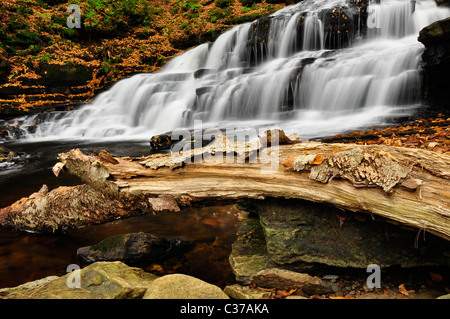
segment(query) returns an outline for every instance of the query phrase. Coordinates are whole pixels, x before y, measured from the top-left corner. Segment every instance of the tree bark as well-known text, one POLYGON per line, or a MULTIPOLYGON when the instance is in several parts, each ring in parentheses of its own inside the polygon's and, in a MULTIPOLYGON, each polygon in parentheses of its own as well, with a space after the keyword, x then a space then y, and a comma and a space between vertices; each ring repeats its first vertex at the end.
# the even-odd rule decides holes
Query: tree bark
MULTIPOLYGON (((279 146, 268 143, 232 143, 225 138, 217 138, 213 144, 199 149, 171 154, 158 154, 140 158, 116 157, 103 151, 96 155, 86 155, 77 149, 59 155, 60 162, 54 168, 57 174, 63 167, 70 173, 78 176, 91 187, 107 197, 123 202, 122 196, 140 203, 140 209, 147 204, 152 211, 177 210, 177 205, 181 206, 208 200, 235 200, 245 198, 262 199, 266 197, 303 199, 315 202, 328 203, 345 210, 380 215, 392 221, 432 233, 446 239, 450 240, 450 157, 427 150, 377 145, 364 145, 288 142, 279 146), (211 157, 217 161, 212 163, 211 157)), ((0 216, 8 215, 3 208, 0 216)))

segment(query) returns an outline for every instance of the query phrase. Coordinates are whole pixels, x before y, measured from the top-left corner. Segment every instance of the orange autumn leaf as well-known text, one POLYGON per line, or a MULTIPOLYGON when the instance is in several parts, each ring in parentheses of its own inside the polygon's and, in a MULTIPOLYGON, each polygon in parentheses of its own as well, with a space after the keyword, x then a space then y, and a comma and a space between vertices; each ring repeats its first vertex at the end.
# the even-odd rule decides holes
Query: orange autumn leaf
POLYGON ((284 160, 283 159, 282 165, 287 168, 291 168, 293 165, 295 161, 295 157, 291 156, 288 156, 288 158, 284 160))
POLYGON ((278 295, 281 297, 286 297, 291 295, 297 291, 297 289, 292 289, 288 291, 284 290, 277 290, 276 293, 278 295))
POLYGON ((308 164, 314 165, 318 165, 322 163, 324 159, 323 156, 319 155, 318 155, 313 159, 315 160, 311 162, 308 164))
POLYGON ((405 284, 401 284, 399 287, 399 292, 404 295, 407 296, 409 296, 409 293, 405 286, 405 284))

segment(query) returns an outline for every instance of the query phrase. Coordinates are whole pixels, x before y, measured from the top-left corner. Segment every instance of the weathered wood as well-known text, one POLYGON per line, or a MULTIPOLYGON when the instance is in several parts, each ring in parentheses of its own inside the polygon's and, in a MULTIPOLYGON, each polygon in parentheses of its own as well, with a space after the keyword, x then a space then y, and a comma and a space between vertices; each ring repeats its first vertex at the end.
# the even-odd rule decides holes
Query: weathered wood
MULTIPOLYGON (((234 158, 234 162, 208 163, 204 161, 197 163, 181 163, 182 160, 190 159, 191 154, 177 157, 172 154, 160 154, 142 158, 115 158, 118 163, 102 162, 97 157, 84 155, 78 149, 60 155, 60 160, 70 171, 98 189, 115 193, 143 194, 147 196, 171 195, 177 198, 184 196, 192 201, 200 201, 206 199, 217 199, 262 198, 266 197, 295 198, 332 204, 343 209, 380 215, 394 221, 428 231, 450 240, 450 157, 427 150, 375 145, 360 145, 313 143, 302 143, 282 145, 264 150, 278 153, 276 170, 270 174, 264 174, 263 169, 271 166, 260 159, 249 162, 238 162, 239 155, 248 158, 264 149, 259 145, 249 143, 234 158)), ((211 147, 195 150, 195 155, 217 153, 224 150, 231 152, 236 149, 236 143, 223 142, 228 145, 216 144, 211 147)))
POLYGON ((57 230, 63 230, 101 223, 138 214, 146 209, 146 203, 141 201, 136 198, 130 198, 125 194, 116 198, 112 198, 86 185, 81 185, 69 187, 59 187, 49 192, 46 191, 45 184, 41 191, 37 192, 26 198, 21 199, 9 206, 0 210, 0 226, 15 228, 21 230, 27 230, 37 232, 53 232, 57 230))
POLYGON ((138 158, 108 156, 103 153, 101 157, 109 159, 104 161, 96 155, 86 155, 77 149, 59 155, 60 162, 56 167, 58 171, 63 167, 70 173, 78 176, 93 188, 112 198, 118 198, 124 194, 132 198, 137 196, 151 205, 153 198, 171 195, 180 206, 207 200, 234 200, 244 198, 297 198, 315 202, 328 203, 342 209, 379 215, 399 223, 432 233, 449 240, 450 235, 450 156, 426 150, 377 145, 359 145, 315 143, 291 143, 266 147, 264 143, 232 143, 225 139, 217 138, 212 145, 189 152, 185 151, 174 154, 159 154, 138 158), (212 162, 206 157, 215 155, 218 162, 212 162), (195 157, 204 156, 202 161, 190 161, 195 157), (226 154, 230 155, 228 164, 224 159, 226 154))

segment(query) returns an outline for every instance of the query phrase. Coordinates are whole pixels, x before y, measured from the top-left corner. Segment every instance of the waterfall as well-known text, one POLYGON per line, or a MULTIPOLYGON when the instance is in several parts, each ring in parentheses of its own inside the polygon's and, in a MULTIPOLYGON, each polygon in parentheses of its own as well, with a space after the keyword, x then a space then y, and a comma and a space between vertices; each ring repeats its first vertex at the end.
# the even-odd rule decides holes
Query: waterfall
POLYGON ((302 47, 303 50, 322 50, 324 47, 324 30, 322 21, 318 17, 317 11, 312 13, 307 13, 304 24, 303 46, 302 47))
MULTIPOLYGON (((234 126, 273 125, 308 137, 338 133, 350 129, 379 124, 392 117, 413 113, 420 104, 420 75, 418 68, 423 47, 417 40, 419 30, 437 20, 450 16, 450 9, 436 6, 435 0, 417 0, 414 7, 409 0, 390 0, 370 1, 367 21, 360 21, 361 15, 355 1, 333 0, 307 0, 289 6, 264 19, 234 27, 217 38, 216 42, 200 45, 171 60, 160 72, 136 75, 118 82, 107 91, 100 94, 89 104, 75 111, 50 115, 36 127, 35 133, 26 135, 28 139, 98 139, 111 138, 122 139, 135 138, 147 140, 153 135, 167 132, 179 127, 191 127, 194 120, 202 120, 207 126, 234 126), (361 23, 367 23, 367 34, 362 34, 360 28, 361 23)), ((20 119, 23 125, 35 121, 35 115, 20 119)))

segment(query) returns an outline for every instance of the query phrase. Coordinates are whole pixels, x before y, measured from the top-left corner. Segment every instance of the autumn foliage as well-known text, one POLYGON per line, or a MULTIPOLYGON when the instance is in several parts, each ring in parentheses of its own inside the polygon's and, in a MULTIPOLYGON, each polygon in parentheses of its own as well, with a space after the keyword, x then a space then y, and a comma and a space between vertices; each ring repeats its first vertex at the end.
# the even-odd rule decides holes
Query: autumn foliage
POLYGON ((326 142, 353 143, 371 145, 373 144, 426 149, 444 154, 449 154, 450 150, 450 119, 441 114, 441 117, 416 120, 405 124, 382 129, 374 129, 369 131, 363 132, 356 131, 345 135, 338 135, 322 140, 326 142))
POLYGON ((238 0, 223 1, 203 0, 71 0, 9 0, 0 2, 0 116, 6 109, 26 112, 34 108, 47 111, 52 105, 88 101, 110 83, 137 73, 157 71, 171 58, 198 44, 214 40, 223 32, 235 25, 267 15, 285 6, 284 2, 271 4, 265 1, 255 1, 251 4, 244 5, 238 0), (47 81, 46 76, 51 73, 48 69, 48 65, 61 66, 64 72, 67 68, 75 69, 74 74, 69 74, 74 80, 73 85, 61 85, 47 81), (66 10, 71 2, 80 6, 82 28, 67 28, 67 19, 71 13, 66 10), (91 75, 87 78, 77 76, 85 69, 91 75))

